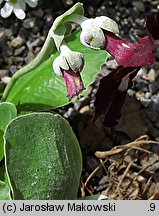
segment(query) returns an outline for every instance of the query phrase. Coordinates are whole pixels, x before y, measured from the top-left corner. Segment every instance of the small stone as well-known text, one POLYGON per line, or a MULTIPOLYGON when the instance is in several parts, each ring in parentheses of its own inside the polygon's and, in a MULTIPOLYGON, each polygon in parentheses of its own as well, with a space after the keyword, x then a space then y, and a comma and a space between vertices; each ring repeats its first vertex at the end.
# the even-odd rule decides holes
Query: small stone
POLYGON ((95 12, 94 7, 90 5, 89 7, 88 5, 88 14, 91 16, 93 16, 95 12))
POLYGON ((129 3, 129 0, 122 0, 122 4, 125 5, 129 3))
POLYGON ((127 89, 129 90, 127 92, 129 96, 134 96, 135 95, 135 91, 131 89, 127 89))
POLYGON ((44 20, 46 27, 50 27, 52 25, 53 19, 52 15, 51 14, 47 14, 44 16, 44 20))
POLYGON ((19 24, 20 23, 16 22, 11 26, 11 28, 13 35, 17 35, 19 30, 19 24))
MULTIPOLYGON (((14 57, 13 61, 14 59, 14 64, 20 66, 21 65, 22 66, 24 59, 21 57, 17 57, 19 56, 15 57, 14 57)), ((12 62, 12 64, 13 64, 13 63, 12 62)))
POLYGON ((89 112, 90 111, 90 107, 87 105, 83 107, 82 107, 79 112, 82 114, 83 113, 89 112))
POLYGON ((66 118, 70 118, 68 117, 73 116, 73 113, 74 111, 72 107, 71 107, 67 110, 66 114, 65 112, 63 116, 66 118))
POLYGON ((26 48, 27 47, 23 46, 22 47, 15 49, 14 54, 14 56, 17 56, 23 53, 23 52, 26 48))
POLYGON ((117 67, 117 62, 113 59, 114 60, 111 59, 109 60, 107 60, 106 64, 107 68, 114 69, 117 67))
POLYGON ((20 37, 22 36, 18 36, 11 41, 11 46, 15 48, 18 48, 24 44, 25 42, 24 38, 20 37))
POLYGON ((30 63, 35 57, 33 53, 30 51, 29 51, 26 58, 25 59, 26 64, 30 63))
POLYGON ((33 12, 33 16, 34 15, 39 18, 42 18, 44 14, 43 10, 40 8, 38 10, 34 10, 33 12))
POLYGON ((3 58, 0 58, 0 65, 4 64, 3 63, 3 58))
POLYGON ((145 92, 149 91, 149 81, 146 80, 141 77, 137 77, 135 81, 135 87, 139 90, 145 92))
POLYGON ((152 82, 149 86, 149 87, 151 94, 155 94, 159 89, 159 81, 156 81, 152 82))
POLYGON ((10 77, 6 76, 2 78, 1 77, 2 82, 7 85, 10 81, 12 79, 10 77))
POLYGON ((12 75, 18 70, 17 67, 18 66, 12 65, 11 64, 10 71, 12 75))
POLYGON ((12 45, 10 43, 9 46, 4 46, 3 49, 4 50, 3 53, 4 51, 3 56, 5 55, 6 56, 11 56, 12 57, 13 56, 13 52, 14 48, 10 46, 12 45))
POLYGON ((4 60, 7 65, 12 65, 13 63, 13 57, 11 55, 10 57, 6 57, 4 60))
POLYGON ((138 18, 140 15, 140 11, 135 7, 133 7, 132 10, 132 15, 134 18, 138 18))
POLYGON ((70 6, 71 5, 73 4, 73 0, 66 0, 66 4, 70 6))
POLYGON ((150 69, 150 70, 147 75, 147 76, 151 82, 154 82, 156 79, 157 75, 154 69, 150 69))
POLYGON ((0 78, 2 78, 8 75, 8 70, 4 69, 0 69, 0 78))
POLYGON ((135 7, 139 10, 143 12, 145 12, 145 6, 143 2, 141 1, 133 1, 132 3, 134 7, 135 7))
POLYGON ((140 100, 141 103, 145 108, 148 107, 149 103, 150 105, 151 99, 148 99, 141 97, 140 100))
POLYGON ((137 100, 141 100, 141 98, 144 98, 144 94, 145 95, 143 91, 138 91, 137 93, 136 91, 136 96, 137 100))
POLYGON ((43 44, 45 40, 45 38, 44 37, 40 37, 38 38, 32 42, 28 41, 27 44, 29 50, 33 50, 32 49, 37 47, 40 46, 40 48, 43 44))
POLYGON ((5 32, 8 38, 9 38, 14 35, 13 30, 11 28, 7 28, 6 30, 5 28, 5 32))
POLYGON ((4 28, 0 28, 0 42, 4 42, 5 38, 6 38, 6 34, 4 28))
POLYGON ((145 94, 145 98, 148 99, 150 99, 152 94, 150 92, 146 92, 145 94))
POLYGON ((35 18, 27 18, 29 19, 25 19, 23 22, 23 26, 25 29, 29 29, 34 28, 36 20, 35 18))

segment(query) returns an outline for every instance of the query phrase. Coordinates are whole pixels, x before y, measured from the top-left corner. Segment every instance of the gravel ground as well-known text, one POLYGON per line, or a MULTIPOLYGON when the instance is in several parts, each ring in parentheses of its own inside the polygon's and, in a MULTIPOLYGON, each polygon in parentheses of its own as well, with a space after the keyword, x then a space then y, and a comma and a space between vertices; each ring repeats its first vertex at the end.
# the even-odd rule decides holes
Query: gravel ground
MULTIPOLYGON (((128 95, 124 106, 122 118, 119 125, 114 128, 104 128, 101 123, 102 117, 97 122, 97 124, 89 125, 89 122, 92 116, 92 110, 94 97, 98 84, 99 78, 116 67, 115 61, 111 59, 103 66, 95 81, 80 99, 76 100, 71 104, 57 111, 69 120, 79 140, 82 149, 84 161, 84 167, 82 181, 84 182, 93 170, 100 164, 100 160, 94 156, 94 152, 98 150, 110 150, 113 146, 125 144, 145 134, 154 140, 159 141, 159 54, 159 45, 156 49, 156 62, 151 66, 142 68, 139 72, 134 81, 134 86, 128 91, 128 95)), ((6 19, 0 18, 0 91, 1 93, 12 76, 18 69, 27 64, 38 54, 44 42, 50 27, 56 17, 60 15, 78 1, 68 0, 62 0, 54 1, 48 0, 44 1, 40 0, 36 8, 27 10, 27 15, 25 21, 20 21, 13 15, 6 19)), ((119 25, 121 37, 134 42, 138 41, 138 39, 146 34, 145 27, 145 13, 148 12, 156 13, 159 6, 159 1, 151 0, 113 0, 109 1, 105 0, 89 0, 83 1, 87 18, 104 15, 108 16, 115 20, 119 25)), ((87 187, 86 193, 91 194, 90 190, 97 192, 103 190, 105 184, 108 180, 107 176, 103 174, 103 170, 99 169, 95 178, 92 178, 89 189, 87 187)))

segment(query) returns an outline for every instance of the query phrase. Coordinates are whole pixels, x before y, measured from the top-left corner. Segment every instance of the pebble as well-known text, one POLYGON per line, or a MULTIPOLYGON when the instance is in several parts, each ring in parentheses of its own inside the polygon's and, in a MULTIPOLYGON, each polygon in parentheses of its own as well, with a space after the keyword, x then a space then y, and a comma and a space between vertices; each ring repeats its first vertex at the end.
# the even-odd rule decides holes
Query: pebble
POLYGON ((132 8, 132 13, 133 17, 138 18, 140 14, 140 11, 135 7, 132 8))
POLYGON ((80 114, 85 113, 90 111, 90 106, 88 105, 84 106, 79 110, 79 113, 82 113, 80 114))
POLYGON ((21 55, 26 48, 27 47, 23 46, 22 47, 15 49, 14 53, 14 57, 15 56, 21 55))
POLYGON ((148 99, 150 99, 152 95, 150 92, 146 92, 145 94, 145 98, 148 99))
POLYGON ((10 81, 12 79, 10 77, 6 76, 4 77, 1 78, 1 79, 3 83, 7 85, 10 81))
POLYGON ((148 107, 149 103, 150 105, 151 99, 148 99, 141 97, 140 100, 141 103, 145 108, 148 107))
POLYGON ((149 87, 151 94, 155 94, 159 89, 159 81, 154 81, 153 83, 149 84, 149 87))
POLYGON ((5 29, 4 28, 0 28, 0 42, 4 42, 5 38, 6 40, 6 36, 5 29))
POLYGON ((21 46, 25 43, 25 39, 20 36, 15 37, 13 40, 12 38, 11 45, 11 46, 15 48, 19 48, 21 46))
POLYGON ((145 92, 149 91, 149 81, 145 80, 142 78, 138 76, 136 80, 135 81, 135 87, 139 90, 145 92))
POLYGON ((30 63, 35 57, 33 53, 31 52, 33 51, 29 51, 26 58, 25 59, 26 64, 30 63))
POLYGON ((143 12, 145 12, 145 6, 143 2, 141 1, 134 1, 132 2, 133 6, 134 6, 139 10, 143 12))
POLYGON ((4 69, 0 69, 0 78, 2 78, 8 75, 8 70, 4 69))
POLYGON ((19 26, 20 26, 19 22, 15 22, 11 27, 12 35, 17 35, 19 30, 19 26))
POLYGON ((127 5, 129 2, 129 0, 122 0, 122 4, 125 5, 127 5))
POLYGON ((155 126, 159 127, 159 95, 154 95, 151 97, 151 101, 146 111, 147 111, 149 117, 155 126))
POLYGON ((154 69, 153 68, 151 69, 150 70, 147 75, 148 79, 152 82, 154 82, 156 79, 157 74, 156 73, 154 69))
POLYGON ((68 5, 72 5, 73 4, 73 0, 66 0, 66 4, 68 5))
POLYGON ((12 65, 13 63, 13 57, 11 56, 6 58, 5 57, 4 62, 8 65, 12 65))
POLYGON ((27 18, 29 19, 25 19, 22 24, 25 29, 30 29, 35 27, 35 25, 36 19, 34 18, 27 18))
POLYGON ((91 16, 93 16, 95 12, 95 11, 94 7, 90 5, 89 7, 88 5, 88 14, 91 16))
POLYGON ((135 95, 135 91, 132 89, 128 89, 127 94, 128 92, 128 95, 132 97, 133 96, 135 95))
POLYGON ((11 65, 10 70, 10 71, 12 75, 18 70, 17 66, 13 65, 11 65))
MULTIPOLYGON (((14 57, 13 60, 14 64, 20 66, 22 66, 24 59, 25 58, 21 57, 17 56, 18 57, 14 57)), ((13 64, 13 63, 12 62, 12 64, 13 64)))
POLYGON ((33 15, 34 15, 38 18, 42 18, 44 15, 44 11, 40 8, 38 9, 33 11, 33 15))

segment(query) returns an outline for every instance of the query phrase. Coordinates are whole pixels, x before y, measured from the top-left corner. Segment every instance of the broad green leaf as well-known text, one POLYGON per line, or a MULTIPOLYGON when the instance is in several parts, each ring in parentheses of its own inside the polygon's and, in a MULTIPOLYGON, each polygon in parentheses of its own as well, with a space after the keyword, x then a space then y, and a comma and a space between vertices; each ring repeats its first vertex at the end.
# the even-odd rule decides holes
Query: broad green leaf
POLYGON ((8 123, 17 116, 17 113, 15 105, 7 102, 3 102, 5 103, 0 103, 0 159, 1 161, 4 155, 4 147, 3 149, 4 142, 3 137, 4 131, 8 123))
POLYGON ((3 136, 4 132, 0 130, 0 161, 3 159, 4 155, 4 143, 3 136))
MULTIPOLYGON (((52 41, 47 45, 46 45, 42 52, 45 53, 45 60, 41 56, 41 60, 37 59, 30 65, 20 71, 13 77, 11 82, 8 86, 3 96, 3 101, 8 101, 14 103, 19 111, 31 111, 29 110, 37 111, 46 110, 51 108, 55 108, 70 103, 67 97, 67 93, 64 81, 64 79, 55 75, 52 66, 53 60, 60 54, 56 51, 54 54, 50 54, 56 50, 52 41)), ((80 31, 71 35, 68 39, 68 44, 71 49, 75 51, 81 52, 84 56, 85 60, 85 65, 83 70, 81 74, 86 89, 93 81, 95 76, 99 70, 101 64, 105 62, 107 54, 106 51, 98 51, 89 49, 83 46, 79 41, 80 31)))
POLYGON ((4 163, 1 167, 0 165, 0 181, 2 181, 8 185, 9 186, 8 178, 6 172, 5 166, 4 163))
POLYGON ((1 181, 0 182, 0 200, 10 200, 10 191, 8 185, 1 181))
POLYGON ((83 4, 79 3, 76 3, 74 6, 64 13, 55 19, 55 20, 50 30, 50 32, 52 35, 54 39, 57 49, 59 50, 61 44, 67 32, 68 33, 69 33, 71 29, 70 26, 70 21, 72 21, 76 19, 78 17, 83 18, 83 16, 80 16, 84 14, 83 4))
POLYGON ((13 193, 14 199, 43 199, 47 200, 52 199, 75 199, 77 194, 81 172, 81 164, 82 162, 80 148, 77 139, 67 121, 59 115, 48 113, 33 113, 18 117, 11 122, 8 126, 5 135, 6 144, 5 145, 7 170, 13 193))

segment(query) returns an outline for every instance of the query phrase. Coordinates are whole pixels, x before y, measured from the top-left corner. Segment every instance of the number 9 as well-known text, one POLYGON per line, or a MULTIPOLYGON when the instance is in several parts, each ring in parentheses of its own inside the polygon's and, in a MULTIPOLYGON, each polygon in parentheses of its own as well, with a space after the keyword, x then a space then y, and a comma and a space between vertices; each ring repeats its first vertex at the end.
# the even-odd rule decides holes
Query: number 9
POLYGON ((155 211, 155 203, 150 203, 150 211, 155 211))

